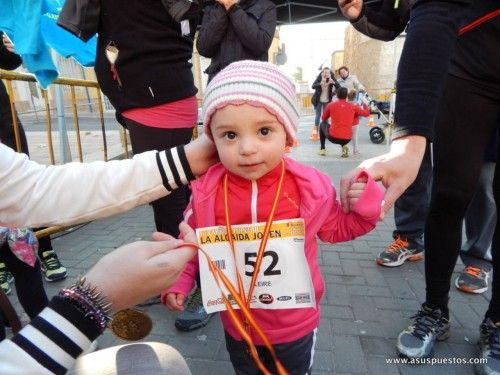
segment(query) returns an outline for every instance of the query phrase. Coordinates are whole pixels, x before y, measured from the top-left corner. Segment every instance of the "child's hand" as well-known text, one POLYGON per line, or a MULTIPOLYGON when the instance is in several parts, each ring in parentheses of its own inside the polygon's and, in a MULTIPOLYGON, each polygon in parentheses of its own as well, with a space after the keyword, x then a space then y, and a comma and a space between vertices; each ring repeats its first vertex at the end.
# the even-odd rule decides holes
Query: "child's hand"
POLYGON ((350 207, 353 207, 366 188, 367 184, 367 178, 365 177, 359 177, 356 182, 352 183, 347 193, 348 202, 350 207))
MULTIPOLYGON (((196 234, 192 228, 185 222, 184 221, 179 224, 180 236, 180 238, 184 240, 185 242, 189 242, 198 243, 197 239, 196 234)), ((165 241, 174 239, 174 237, 173 237, 168 234, 167 234, 160 232, 153 232, 152 237, 153 240, 158 241, 165 241)))
POLYGON ((165 304, 168 309, 172 311, 183 311, 184 309, 184 304, 186 297, 184 294, 178 293, 168 293, 165 300, 165 304))

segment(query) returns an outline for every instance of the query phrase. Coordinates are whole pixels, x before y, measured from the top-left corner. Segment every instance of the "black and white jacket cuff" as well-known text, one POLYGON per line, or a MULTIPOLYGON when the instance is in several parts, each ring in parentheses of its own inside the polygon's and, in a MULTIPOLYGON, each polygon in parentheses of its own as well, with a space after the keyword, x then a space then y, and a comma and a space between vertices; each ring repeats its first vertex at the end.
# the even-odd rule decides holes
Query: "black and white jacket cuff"
POLYGON ((184 150, 184 146, 178 146, 178 147, 159 152, 156 155, 158 166, 164 186, 169 192, 174 190, 177 188, 188 184, 188 182, 195 179, 190 167, 184 150))

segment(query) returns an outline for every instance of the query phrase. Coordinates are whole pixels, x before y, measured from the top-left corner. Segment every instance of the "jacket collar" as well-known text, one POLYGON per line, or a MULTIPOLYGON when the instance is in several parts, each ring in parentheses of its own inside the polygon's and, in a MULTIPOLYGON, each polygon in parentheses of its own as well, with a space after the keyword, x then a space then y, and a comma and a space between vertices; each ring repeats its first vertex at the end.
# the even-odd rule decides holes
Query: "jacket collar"
MULTIPOLYGON (((311 218, 319 214, 327 200, 332 198, 326 194, 327 190, 327 186, 331 186, 331 182, 327 176, 313 168, 303 165, 288 157, 284 157, 285 169, 293 175, 297 182, 301 198, 300 210, 300 214, 306 221, 311 218)), ((201 180, 197 180, 192 183, 193 193, 197 198, 195 210, 199 210, 205 213, 200 215, 206 216, 206 213, 211 211, 210 216, 214 216, 214 197, 217 193, 217 189, 226 171, 222 164, 218 163, 210 168, 201 180)), ((214 225, 208 223, 205 225, 214 225)))

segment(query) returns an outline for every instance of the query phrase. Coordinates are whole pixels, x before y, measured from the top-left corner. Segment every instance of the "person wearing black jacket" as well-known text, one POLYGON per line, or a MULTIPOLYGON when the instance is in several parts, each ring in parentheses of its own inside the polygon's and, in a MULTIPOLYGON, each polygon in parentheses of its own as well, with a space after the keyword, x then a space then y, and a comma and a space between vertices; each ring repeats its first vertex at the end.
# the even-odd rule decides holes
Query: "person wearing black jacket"
MULTIPOLYGON (((492 1, 437 1, 417 1, 410 6, 406 40, 399 67, 397 85, 399 101, 396 106, 394 140, 389 153, 363 162, 360 166, 382 181, 387 186, 385 212, 389 209, 393 201, 412 181, 422 158, 427 140, 434 140, 434 175, 429 216, 426 225, 426 299, 420 311, 414 316, 412 324, 398 336, 399 353, 412 357, 424 357, 431 354, 434 343, 449 336, 448 294, 452 275, 460 247, 462 220, 477 183, 486 148, 500 122, 500 51, 497 47, 500 43, 500 3, 492 1)), ((482 374, 500 374, 500 278, 494 276, 492 298, 484 319, 481 324, 479 342, 482 357, 486 360, 476 368, 482 374)), ((353 22, 370 22, 368 13, 359 0, 339 0, 344 13, 353 22)), ((500 275, 500 234, 498 223, 492 242, 493 274, 500 275)), ((405 19, 393 11, 388 12, 393 22, 390 29, 394 30, 398 20, 406 27, 405 19)), ((500 193, 500 177, 496 170, 494 181, 494 196, 497 201, 500 193)), ((343 190, 352 183, 353 171, 342 179, 343 190)), ((383 23, 378 20, 374 27, 383 28, 383 23)))
MULTIPOLYGON (((0 80, 0 142, 1 142, 11 148, 16 149, 16 143, 13 126, 12 125, 12 115, 9 97, 5 86, 2 80, 0 80)), ((2 41, 4 37, 4 33, 0 30, 0 69, 13 70, 19 67, 22 63, 21 56, 11 52, 7 49, 2 41)), ((23 152, 27 153, 28 147, 25 133, 20 121, 17 117, 17 122, 19 125, 21 148, 23 152)))
POLYGON ((313 132, 310 137, 311 140, 319 140, 319 127, 321 116, 327 104, 331 102, 335 90, 339 88, 340 86, 330 68, 324 67, 318 75, 312 85, 314 93, 311 99, 311 102, 315 110, 315 119, 313 132))
MULTIPOLYGON (((191 68, 194 36, 199 20, 201 1, 190 2, 183 0, 137 0, 127 1, 126 6, 119 0, 98 1, 94 0, 79 1, 67 0, 57 23, 85 41, 97 33, 98 37, 95 68, 97 79, 102 90, 119 114, 119 118, 129 131, 134 154, 150 150, 160 150, 188 143, 192 136, 192 131, 197 122, 197 93, 191 68), (87 10, 82 12, 79 6, 87 10)), ((157 230, 175 236, 179 234, 177 227, 188 201, 189 191, 187 187, 180 187, 171 194, 152 203, 157 230)), ((172 164, 178 161, 170 160, 172 164)))
POLYGON ((253 60, 268 61, 268 51, 273 40, 277 21, 276 6, 272 1, 266 0, 216 0, 215 4, 206 7, 204 13, 196 44, 198 52, 204 57, 211 58, 211 62, 206 71, 209 81, 220 71, 233 62, 243 60, 253 60))

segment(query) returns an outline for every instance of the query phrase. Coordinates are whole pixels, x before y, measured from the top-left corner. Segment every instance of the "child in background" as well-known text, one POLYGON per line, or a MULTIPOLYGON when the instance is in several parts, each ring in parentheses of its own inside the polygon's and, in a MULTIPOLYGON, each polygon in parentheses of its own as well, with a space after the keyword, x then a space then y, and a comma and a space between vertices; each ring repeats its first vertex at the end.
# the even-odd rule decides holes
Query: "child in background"
MULTIPOLYGON (((42 283, 40 264, 37 259, 36 254, 38 247, 38 242, 32 230, 25 228, 8 228, 0 226, 0 253, 5 263, 0 263, 0 271, 5 271, 5 265, 11 271, 14 279, 18 299, 25 311, 31 319, 35 318, 48 304, 48 299, 42 283)), ((5 322, 3 315, 0 315, 0 341, 5 338, 5 322)), ((9 283, 5 283, 4 277, 2 277, 2 288, 6 294, 9 294, 11 289, 9 283)))
MULTIPOLYGON (((28 144, 25 132, 21 122, 17 117, 17 121, 20 138, 20 144, 21 148, 17 149, 12 121, 13 123, 9 96, 4 84, 0 79, 0 142, 17 151, 25 153, 29 156, 28 144)), ((62 265, 52 247, 50 236, 47 236, 39 240, 38 254, 40 259, 40 265, 45 274, 46 281, 57 281, 66 278, 67 274, 66 268, 62 265)), ((0 31, 0 69, 13 70, 19 67, 22 62, 21 57, 15 53, 15 47, 6 34, 0 31)), ((0 284, 6 293, 10 288, 10 273, 6 267, 1 251, 0 254, 0 284)), ((44 228, 37 228, 32 231, 36 231, 44 228)))
MULTIPOLYGON (((279 360, 290 374, 309 374, 312 367, 314 347, 320 315, 319 303, 324 291, 324 283, 317 260, 317 236, 323 241, 333 243, 351 240, 372 230, 378 220, 383 193, 374 181, 366 175, 358 180, 349 192, 351 212, 345 213, 336 198, 336 192, 329 177, 315 169, 284 156, 285 145, 293 145, 299 120, 294 83, 272 64, 247 60, 233 63, 220 72, 207 87, 203 108, 205 132, 214 140, 221 162, 208 170, 206 174, 192 183, 192 200, 185 213, 185 220, 193 227, 198 229, 226 225, 226 218, 233 234, 233 226, 244 224, 246 229, 270 221, 294 225, 300 222, 303 230, 301 239, 294 238, 291 244, 280 237, 275 247, 266 246, 261 268, 254 285, 260 285, 261 289, 256 288, 251 308, 252 315, 273 346, 279 360), (293 283, 305 274, 311 295, 304 296, 303 289, 297 288, 294 292, 311 301, 310 308, 287 308, 270 310, 277 304, 295 294, 283 295, 275 292, 280 283, 293 283), (275 256, 268 260, 266 254, 273 252, 275 256), (292 266, 300 271, 291 273, 292 266), (261 301, 259 308, 252 307, 261 301)), ((226 346, 236 373, 258 373, 258 369, 250 356, 245 342, 227 312, 221 312, 221 317, 225 332, 226 346)), ((194 285, 199 266, 199 259, 195 256, 180 276, 175 285, 162 294, 162 301, 170 310, 182 310, 185 299, 194 285)), ((249 249, 248 242, 235 240, 236 261, 245 258, 245 265, 241 264, 239 273, 247 285, 253 273, 258 246, 249 249)), ((256 346, 260 359, 272 373, 277 371, 264 342, 254 329, 248 329, 249 334, 256 346)), ((204 278, 202 273, 202 294, 206 291, 205 287, 208 277, 204 278)), ((236 314, 241 318, 241 310, 235 310, 236 314)), ((223 240, 222 247, 230 244, 223 240)))
MULTIPOLYGON (((352 154, 354 155, 359 154, 358 144, 357 141, 357 137, 359 121, 359 116, 356 114, 354 117, 353 125, 352 130, 352 137, 351 141, 353 150, 352 149, 352 154)), ((353 104, 358 105, 358 103, 357 98, 358 94, 356 90, 350 90, 348 93, 347 98, 348 102, 353 104)))
POLYGON ((322 122, 320 125, 320 150, 319 154, 323 156, 326 155, 325 142, 326 139, 335 144, 341 145, 342 149, 341 157, 348 157, 349 152, 347 144, 350 142, 353 134, 353 125, 355 116, 369 116, 370 112, 368 106, 365 104, 361 107, 346 101, 348 89, 344 87, 340 87, 337 91, 337 96, 338 100, 329 104, 323 113, 322 118, 322 122), (326 120, 330 117, 330 125, 326 120))

